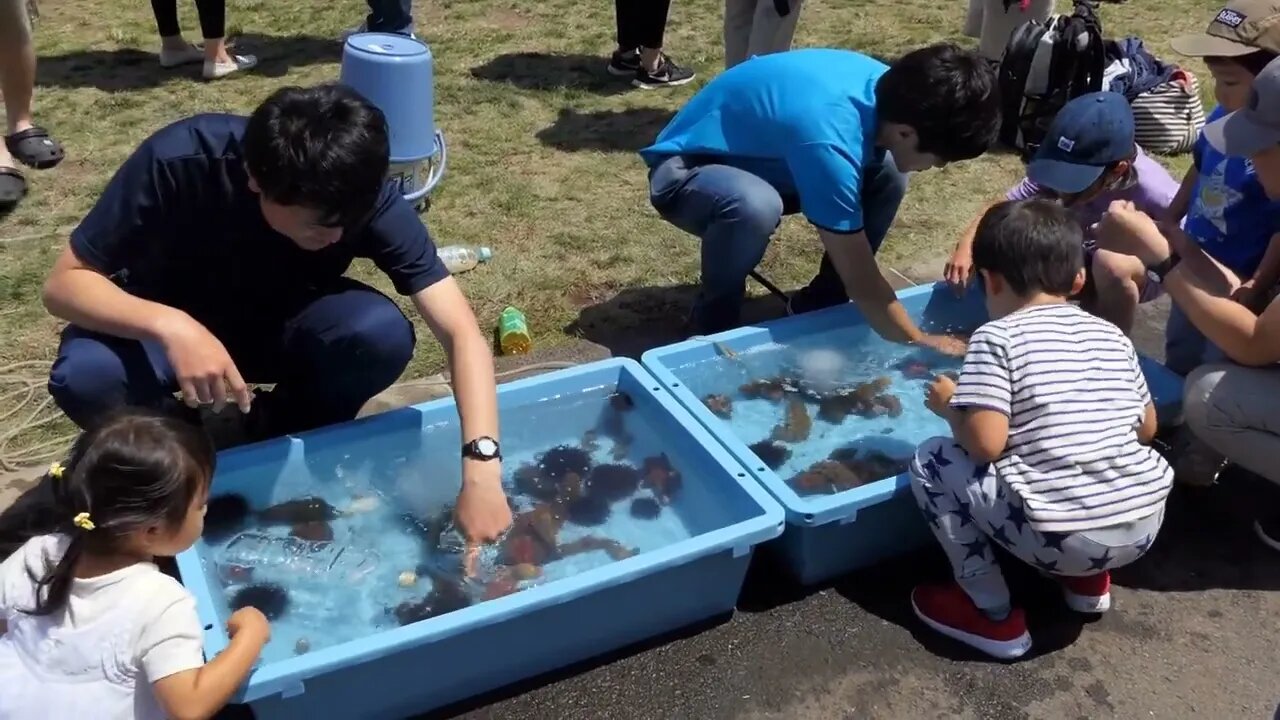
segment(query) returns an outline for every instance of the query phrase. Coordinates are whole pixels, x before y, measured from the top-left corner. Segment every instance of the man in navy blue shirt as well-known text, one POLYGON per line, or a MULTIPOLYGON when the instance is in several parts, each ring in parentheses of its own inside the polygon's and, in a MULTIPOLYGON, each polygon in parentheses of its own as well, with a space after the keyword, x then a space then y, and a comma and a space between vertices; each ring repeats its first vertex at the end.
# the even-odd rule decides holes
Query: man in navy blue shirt
POLYGON ((906 186, 905 173, 981 156, 995 139, 999 114, 994 71, 977 55, 950 45, 935 45, 909 53, 889 66, 857 52, 831 49, 806 49, 757 57, 725 71, 694 96, 641 155, 650 168, 650 201, 666 220, 702 239, 702 291, 692 318, 699 332, 713 332, 737 326, 747 276, 759 262, 784 213, 800 211, 816 227, 826 251, 818 276, 790 299, 792 312, 803 312, 854 300, 873 328, 887 340, 922 343, 961 354, 964 347, 952 338, 926 336, 912 323, 878 268, 874 256, 896 214, 906 186))
POLYGON ((82 428, 119 405, 160 405, 179 390, 188 406, 237 404, 254 440, 350 420, 367 400, 396 381, 413 355, 414 327, 389 297, 344 275, 354 258, 370 258, 411 301, 448 353, 463 435, 463 483, 457 510, 462 528, 479 541, 495 538, 512 519, 501 486, 493 357, 465 297, 437 255, 436 248, 413 208, 384 182, 389 162, 388 130, 383 114, 351 89, 332 84, 313 88, 285 88, 270 96, 249 118, 209 113, 176 122, 150 136, 119 169, 54 266, 43 290, 48 311, 68 321, 48 387, 59 407, 82 428), (273 391, 251 396, 248 383, 276 383, 273 391))

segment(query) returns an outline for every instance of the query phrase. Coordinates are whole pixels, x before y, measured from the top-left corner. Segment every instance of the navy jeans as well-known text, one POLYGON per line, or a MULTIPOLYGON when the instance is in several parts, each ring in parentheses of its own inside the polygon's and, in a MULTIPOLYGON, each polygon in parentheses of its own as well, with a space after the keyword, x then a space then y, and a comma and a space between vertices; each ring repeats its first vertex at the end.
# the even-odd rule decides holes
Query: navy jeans
POLYGON ((366 19, 366 29, 371 32, 410 34, 413 29, 413 23, 411 11, 412 5, 412 0, 366 0, 370 11, 366 19))
MULTIPOLYGON (((246 382, 277 384, 273 392, 258 396, 253 409, 269 426, 261 431, 266 437, 297 432, 354 418, 363 403, 396 381, 412 357, 416 337, 412 325, 391 299, 363 284, 343 277, 322 290, 282 308, 235 308, 221 319, 200 318, 226 348, 246 382)), ((55 402, 70 419, 84 429, 105 412, 123 405, 162 407, 178 388, 174 373, 162 349, 154 343, 129 340, 68 326, 64 329, 58 354, 51 370, 48 389, 55 402)))
MULTIPOLYGON (((701 239, 701 292, 694 307, 693 320, 700 332, 718 332, 738 325, 748 275, 758 265, 783 216, 801 211, 794 188, 777 186, 747 169, 752 161, 720 158, 671 156, 650 171, 650 202, 665 220, 701 239)), ((899 171, 888 153, 881 152, 867 164, 862 189, 864 229, 874 253, 879 247, 893 221, 906 190, 907 177, 899 171)), ((824 253, 820 269, 811 282, 791 298, 793 312, 805 312, 848 302, 847 292, 829 257, 824 253)))

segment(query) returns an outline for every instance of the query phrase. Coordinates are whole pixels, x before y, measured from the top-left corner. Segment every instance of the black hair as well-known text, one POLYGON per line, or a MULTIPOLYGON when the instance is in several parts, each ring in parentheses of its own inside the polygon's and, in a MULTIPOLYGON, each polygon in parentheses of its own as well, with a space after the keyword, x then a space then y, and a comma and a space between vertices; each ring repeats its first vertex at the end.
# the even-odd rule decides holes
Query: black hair
POLYGON ((980 220, 972 250, 974 268, 1000 274, 1016 295, 1025 296, 1040 292, 1066 297, 1071 294, 1078 273, 1083 266, 1083 231, 1071 213, 1059 203, 1044 198, 1003 202, 991 208, 980 220))
POLYGON ((875 93, 879 120, 908 126, 917 132, 919 152, 932 154, 947 162, 971 159, 984 154, 995 141, 999 129, 1000 107, 995 70, 987 61, 976 53, 951 44, 936 44, 913 51, 894 61, 877 83, 875 93))
POLYGON ((389 169, 389 131, 383 113, 355 91, 341 84, 327 84, 309 88, 285 87, 273 93, 250 115, 243 139, 246 166, 265 198, 282 205, 304 207, 321 213, 325 224, 348 227, 356 224, 373 210, 389 169))
POLYGON ((1221 56, 1212 56, 1204 58, 1206 64, 1223 63, 1230 63, 1241 67, 1255 77, 1272 61, 1276 59, 1278 55, 1268 50, 1260 49, 1245 55, 1231 57, 1221 56))
POLYGON ((58 562, 38 576, 27 568, 36 586, 36 607, 27 614, 50 615, 66 607, 77 563, 86 554, 106 554, 114 551, 126 535, 156 523, 175 528, 181 527, 195 498, 207 489, 215 466, 215 451, 205 431, 183 420, 149 411, 126 409, 106 417, 76 439, 64 468, 52 472, 59 523, 54 531, 70 535, 70 541, 58 562))

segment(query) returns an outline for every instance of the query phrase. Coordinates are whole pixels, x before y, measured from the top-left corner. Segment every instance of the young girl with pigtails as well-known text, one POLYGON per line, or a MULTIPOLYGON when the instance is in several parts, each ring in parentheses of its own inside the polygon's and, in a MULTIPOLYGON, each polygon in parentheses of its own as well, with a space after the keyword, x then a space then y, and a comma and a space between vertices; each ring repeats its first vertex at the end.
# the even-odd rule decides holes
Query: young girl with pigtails
POLYGON ((202 631, 194 599, 179 582, 161 572, 153 560, 172 556, 190 548, 200 535, 216 455, 204 432, 178 419, 130 410, 115 415, 80 436, 65 465, 54 463, 52 470, 60 522, 58 531, 33 538, 0 566, 0 720, 41 718, 170 719, 209 718, 224 706, 248 676, 270 634, 267 619, 250 606, 234 613, 226 624, 231 640, 226 650, 206 664, 203 654, 202 631))

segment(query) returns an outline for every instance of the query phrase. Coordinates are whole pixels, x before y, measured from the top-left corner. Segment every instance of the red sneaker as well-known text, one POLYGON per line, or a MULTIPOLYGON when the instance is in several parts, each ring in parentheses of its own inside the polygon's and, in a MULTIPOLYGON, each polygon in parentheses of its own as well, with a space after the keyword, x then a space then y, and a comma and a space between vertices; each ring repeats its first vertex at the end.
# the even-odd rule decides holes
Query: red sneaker
POLYGON ((940 586, 918 586, 913 590, 911 598, 915 613, 922 621, 935 630, 998 659, 1009 660, 1019 658, 1031 649, 1031 638, 1027 630, 1023 611, 1015 607, 1004 621, 993 621, 977 608, 957 583, 940 586))
POLYGON ((1060 576, 1056 578, 1062 587, 1067 605, 1077 612, 1089 614, 1098 614, 1106 612, 1111 607, 1110 584, 1110 575, 1107 570, 1093 575, 1076 577, 1060 576))

